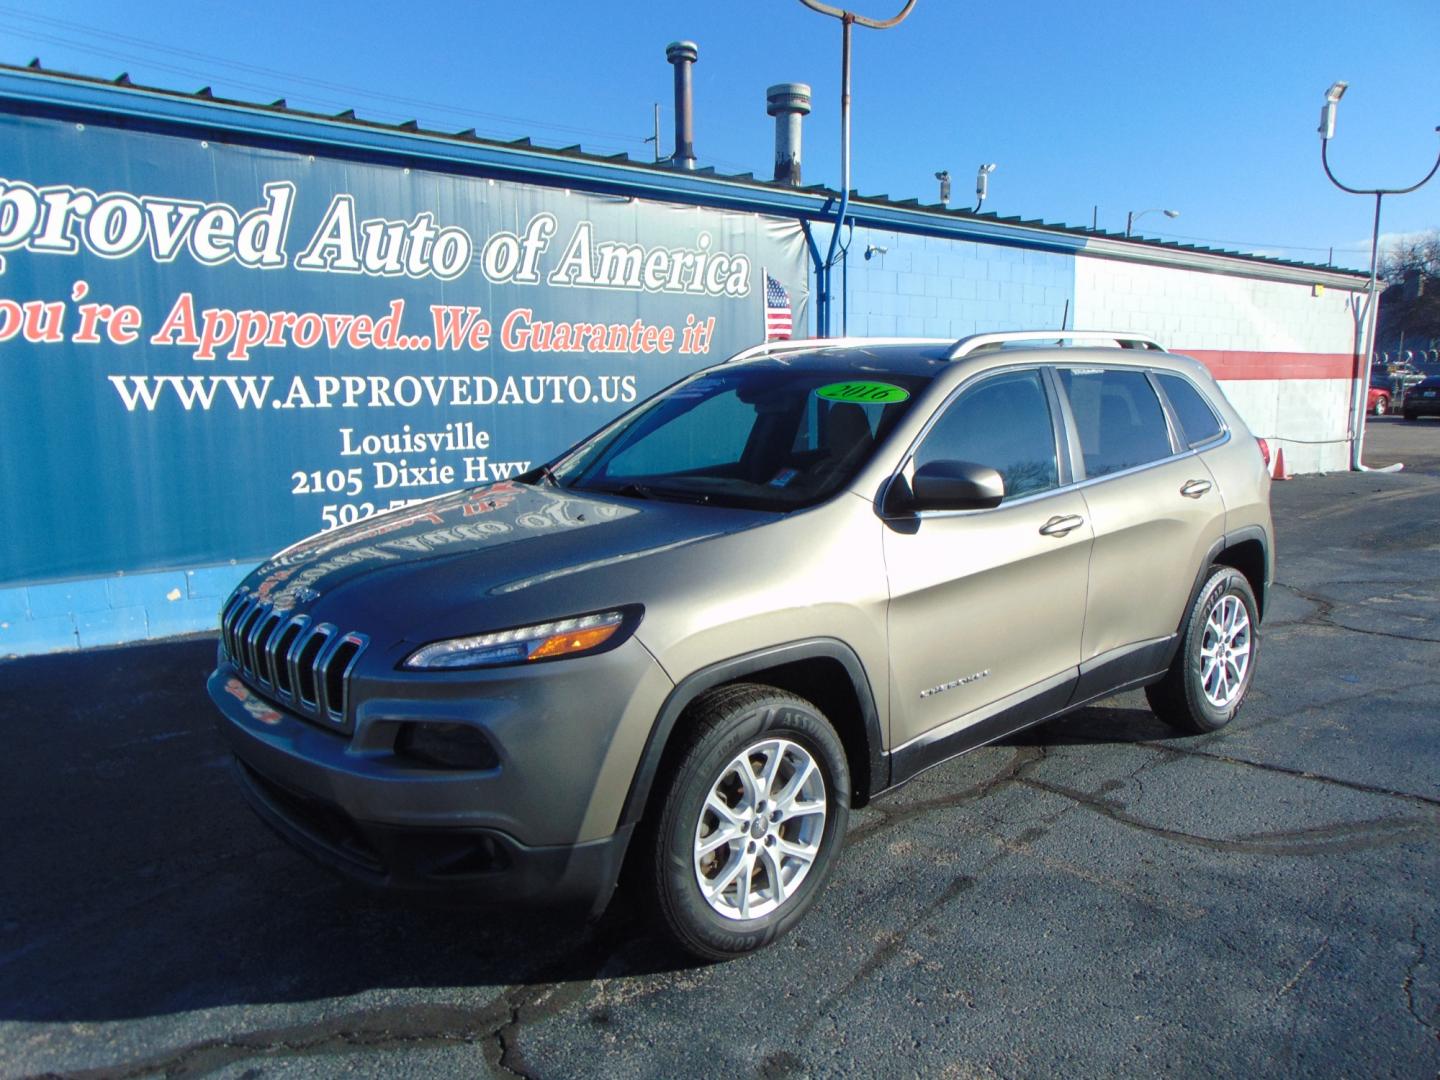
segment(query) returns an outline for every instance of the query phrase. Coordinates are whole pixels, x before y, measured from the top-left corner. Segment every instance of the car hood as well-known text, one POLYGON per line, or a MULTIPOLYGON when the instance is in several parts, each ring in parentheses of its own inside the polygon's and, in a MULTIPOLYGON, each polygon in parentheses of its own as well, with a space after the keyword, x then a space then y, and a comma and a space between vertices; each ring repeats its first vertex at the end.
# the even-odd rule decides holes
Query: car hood
POLYGON ((637 602, 636 596, 608 596, 595 582, 606 572, 633 591, 636 561, 775 520, 774 513, 617 498, 554 487, 509 482, 457 492, 301 541, 258 566, 242 586, 281 613, 305 611, 345 629, 358 629, 395 640, 432 637, 456 625, 476 629, 478 604, 487 610, 478 621, 489 626, 513 625, 529 619, 561 616, 604 605, 637 602), (633 572, 613 574, 622 565, 633 572))

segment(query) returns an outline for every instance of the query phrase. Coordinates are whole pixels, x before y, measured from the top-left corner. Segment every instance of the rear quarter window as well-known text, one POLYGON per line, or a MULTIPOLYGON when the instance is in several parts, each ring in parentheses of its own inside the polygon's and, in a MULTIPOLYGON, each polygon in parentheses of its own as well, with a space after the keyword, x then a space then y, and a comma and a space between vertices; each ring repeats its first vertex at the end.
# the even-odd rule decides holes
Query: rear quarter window
POLYGON ((1185 378, 1173 374, 1157 373, 1158 380, 1181 426, 1183 439, 1191 448, 1209 441, 1220 435, 1223 429, 1219 419, 1202 394, 1185 378))

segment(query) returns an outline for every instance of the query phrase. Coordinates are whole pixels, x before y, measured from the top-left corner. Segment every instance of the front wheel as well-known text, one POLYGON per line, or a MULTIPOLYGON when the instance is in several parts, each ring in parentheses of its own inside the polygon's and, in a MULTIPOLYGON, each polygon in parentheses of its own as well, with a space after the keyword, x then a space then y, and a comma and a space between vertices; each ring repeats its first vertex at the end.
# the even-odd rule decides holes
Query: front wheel
POLYGON ((1178 728, 1195 733, 1213 732, 1228 724, 1238 712, 1253 679, 1259 644, 1259 615, 1253 591, 1246 576, 1234 568, 1214 565, 1190 610, 1175 659, 1162 680, 1146 688, 1148 701, 1158 717, 1178 728))
POLYGON ((1389 413, 1389 403, 1388 399, 1384 397, 1379 397, 1376 401, 1374 408, 1374 414, 1378 417, 1383 417, 1389 413))
POLYGON ((798 696, 768 687, 744 684, 713 690, 693 706, 687 743, 677 762, 652 840, 653 895, 670 936, 690 953, 707 960, 725 960, 759 949, 783 935, 803 917, 828 878, 846 829, 851 791, 844 749, 831 724, 816 707, 798 696))
POLYGON ((1418 421, 1418 414, 1410 411, 1404 411, 1403 416, 1404 420, 1412 422, 1418 421))

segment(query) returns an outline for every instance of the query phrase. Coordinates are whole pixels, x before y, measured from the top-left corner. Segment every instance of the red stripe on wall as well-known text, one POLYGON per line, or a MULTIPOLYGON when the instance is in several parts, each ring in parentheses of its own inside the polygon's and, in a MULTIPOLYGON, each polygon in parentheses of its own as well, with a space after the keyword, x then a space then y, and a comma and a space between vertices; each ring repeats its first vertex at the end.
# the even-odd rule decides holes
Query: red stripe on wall
POLYGON ((1338 379, 1353 379, 1355 358, 1351 353, 1337 354, 1199 350, 1174 347, 1171 351, 1193 357, 1206 365, 1217 380, 1338 379))

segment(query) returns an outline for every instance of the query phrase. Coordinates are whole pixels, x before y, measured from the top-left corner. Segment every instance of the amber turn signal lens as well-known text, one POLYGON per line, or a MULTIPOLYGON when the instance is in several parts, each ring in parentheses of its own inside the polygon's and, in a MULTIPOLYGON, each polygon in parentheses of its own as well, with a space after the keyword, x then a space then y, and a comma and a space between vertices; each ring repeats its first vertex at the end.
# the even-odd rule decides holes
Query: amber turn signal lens
POLYGON ((528 660, 533 660, 587 651, 596 648, 610 638, 621 627, 619 622, 612 625, 563 634, 553 635, 545 640, 529 655, 528 660))

